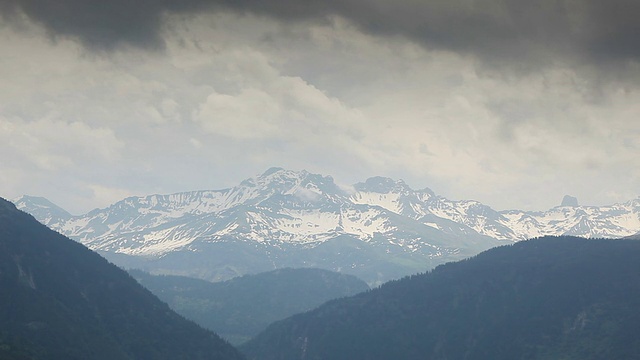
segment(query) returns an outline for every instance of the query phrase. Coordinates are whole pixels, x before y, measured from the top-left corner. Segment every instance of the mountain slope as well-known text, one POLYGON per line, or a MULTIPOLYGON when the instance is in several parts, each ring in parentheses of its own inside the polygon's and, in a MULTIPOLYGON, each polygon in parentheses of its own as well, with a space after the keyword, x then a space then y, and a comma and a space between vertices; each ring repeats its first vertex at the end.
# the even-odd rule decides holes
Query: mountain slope
POLYGON ((214 331, 233 343, 240 343, 248 340, 264 329, 271 323, 295 314, 310 310, 329 300, 349 296, 370 289, 365 282, 352 276, 319 269, 292 269, 288 268, 258 274, 239 277, 224 282, 212 283, 197 279, 175 276, 155 276, 139 271, 129 271, 134 278, 180 314, 204 327, 214 331))
POLYGON ((348 189, 341 188, 328 176, 272 168, 229 189, 127 198, 104 209, 97 209, 81 216, 70 216, 51 204, 47 207, 46 200, 24 196, 16 201, 20 208, 33 214, 43 223, 99 252, 113 262, 124 267, 141 268, 151 272, 199 277, 209 280, 224 280, 235 276, 287 267, 319 267, 352 274, 374 284, 428 269, 445 262, 462 259, 497 245, 545 235, 568 235, 619 238, 640 232, 640 199, 605 207, 574 206, 574 201, 544 212, 496 211, 476 201, 452 201, 437 195, 429 189, 414 190, 402 181, 379 177, 371 178, 348 189))
POLYGON ((177 315, 125 272, 81 245, 47 228, 6 200, 0 198, 0 293, 0 358, 59 359, 241 359, 239 353, 216 335, 177 315))
POLYGON ((549 238, 531 240, 489 250, 469 260, 439 266, 431 272, 388 283, 377 289, 348 298, 330 302, 312 311, 298 315, 274 324, 242 348, 250 359, 351 359, 558 359, 625 359, 640 358, 640 343, 635 335, 639 329, 640 284, 637 280, 640 275, 640 242, 629 240, 588 240, 569 237, 549 238))

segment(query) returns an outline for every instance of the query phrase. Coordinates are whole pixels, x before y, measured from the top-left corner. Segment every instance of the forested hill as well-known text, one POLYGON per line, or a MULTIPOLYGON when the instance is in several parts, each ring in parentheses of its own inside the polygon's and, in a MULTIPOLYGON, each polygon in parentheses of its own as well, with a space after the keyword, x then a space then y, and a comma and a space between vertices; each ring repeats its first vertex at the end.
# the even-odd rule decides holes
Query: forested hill
POLYGON ((126 273, 82 245, 46 228, 31 216, 18 210, 9 202, 0 198, 0 359, 90 359, 95 360, 172 359, 242 359, 241 355, 234 348, 214 334, 179 316, 126 273))
POLYGON ((545 237, 489 250, 471 259, 440 266, 428 273, 409 277, 386 284, 377 289, 349 298, 330 302, 313 311, 292 317, 275 324, 241 348, 252 359, 350 359, 581 359, 640 359, 640 342, 637 335, 640 329, 640 242, 633 240, 588 240, 570 237, 545 237))
POLYGON ((217 333, 233 343, 241 343, 250 339, 273 322, 314 308, 329 300, 353 295, 370 289, 365 282, 353 276, 320 269, 304 268, 296 269, 286 268, 253 275, 247 275, 222 282, 213 283, 203 280, 177 276, 153 275, 140 271, 130 271, 132 276, 161 299, 169 304, 176 312, 217 333))

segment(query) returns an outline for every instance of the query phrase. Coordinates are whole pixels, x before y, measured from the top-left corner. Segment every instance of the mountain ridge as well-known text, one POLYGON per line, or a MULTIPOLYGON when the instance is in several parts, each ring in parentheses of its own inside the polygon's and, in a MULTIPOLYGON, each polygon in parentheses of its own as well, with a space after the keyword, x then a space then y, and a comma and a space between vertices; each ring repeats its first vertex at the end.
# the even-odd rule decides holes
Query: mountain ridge
POLYGON ((580 359, 637 359, 640 354, 640 343, 634 339, 640 317, 636 310, 640 303, 640 284, 635 280, 640 274, 640 266, 636 260, 640 252, 640 243, 633 240, 610 240, 569 237, 544 237, 520 242, 491 249, 466 260, 441 265, 430 271, 389 282, 368 292, 326 303, 311 311, 293 316, 273 324, 255 338, 239 347, 249 359, 262 360, 326 359, 372 360, 379 359, 580 359))
POLYGON ((0 319, 0 358, 5 359, 169 359, 243 359, 236 350, 216 335, 179 316, 126 273, 83 245, 47 228, 30 215, 18 210, 12 203, 0 198, 0 319))
MULTIPOLYGON (((126 198, 104 209, 96 209, 86 214, 66 217, 59 211, 46 213, 46 203, 27 196, 15 200, 18 207, 33 214, 46 225, 108 256, 157 259, 179 252, 200 252, 211 244, 241 243, 257 256, 269 257, 268 252, 279 253, 280 260, 270 259, 274 268, 283 267, 314 266, 328 259, 308 261, 282 260, 286 251, 310 252, 321 245, 342 238, 352 239, 375 252, 398 254, 392 263, 412 262, 411 269, 419 272, 439 263, 464 258, 505 242, 513 242, 546 235, 568 235, 619 238, 640 232, 640 199, 604 207, 574 206, 557 207, 541 212, 529 212, 517 210, 497 211, 479 202, 471 200, 450 200, 435 194, 431 189, 413 190, 403 181, 380 177, 372 177, 347 189, 338 186, 331 177, 300 171, 271 168, 262 174, 245 180, 236 186, 219 190, 206 190, 126 198)), ((364 263, 355 262, 338 264, 332 268, 363 267, 364 263)), ((270 270, 265 267, 255 272, 270 270)), ((363 278, 362 273, 352 273, 363 278)))

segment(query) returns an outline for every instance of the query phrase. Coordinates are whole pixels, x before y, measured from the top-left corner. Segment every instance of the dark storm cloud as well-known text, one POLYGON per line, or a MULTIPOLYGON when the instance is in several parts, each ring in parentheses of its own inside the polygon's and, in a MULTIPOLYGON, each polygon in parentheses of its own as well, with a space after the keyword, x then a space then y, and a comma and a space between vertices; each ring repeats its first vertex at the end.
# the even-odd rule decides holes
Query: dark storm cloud
POLYGON ((159 46, 161 42, 158 32, 160 21, 158 8, 148 1, 131 1, 119 0, 101 1, 65 0, 59 1, 37 0, 1 0, 7 4, 1 8, 8 13, 6 17, 11 17, 16 14, 16 10, 20 10, 33 20, 44 25, 53 35, 76 36, 88 47, 109 49, 120 43, 128 43, 146 48, 159 46))
POLYGON ((44 25, 54 34, 76 36, 89 47, 110 49, 122 43, 148 48, 163 47, 160 31, 163 13, 174 12, 192 13, 206 11, 231 10, 242 13, 251 13, 270 16, 285 21, 320 19, 330 15, 339 15, 351 20, 367 33, 407 37, 428 46, 476 55, 483 59, 526 60, 524 63, 547 62, 553 59, 575 58, 587 61, 640 60, 640 1, 634 0, 411 0, 307 0, 188 0, 184 1, 158 0, 56 0, 0 0, 3 5, 0 9, 6 13, 19 9, 32 19, 44 25))
POLYGON ((594 56, 602 58, 610 58, 633 59, 637 61, 640 59, 640 1, 634 0, 616 0, 612 1, 592 1, 588 2, 588 12, 591 16, 592 22, 585 23, 584 26, 589 48, 588 49, 594 56))

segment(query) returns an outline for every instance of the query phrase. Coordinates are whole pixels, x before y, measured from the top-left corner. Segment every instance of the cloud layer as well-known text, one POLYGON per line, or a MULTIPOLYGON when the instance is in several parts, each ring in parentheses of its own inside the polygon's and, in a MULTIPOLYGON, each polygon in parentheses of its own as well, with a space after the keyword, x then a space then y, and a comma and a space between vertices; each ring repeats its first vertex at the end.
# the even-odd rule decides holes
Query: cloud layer
POLYGON ((374 1, 285 2, 265 1, 154 1, 126 2, 0 0, 3 18, 0 28, 0 47, 12 51, 0 59, 0 150, 9 160, 0 165, 0 177, 9 198, 26 193, 45 196, 74 212, 86 211, 132 194, 163 193, 229 186, 275 165, 332 175, 344 185, 376 175, 402 178, 415 188, 428 186, 447 197, 477 199, 497 208, 543 209, 558 204, 564 194, 576 195, 583 204, 605 204, 635 198, 640 181, 639 68, 636 40, 638 6, 633 1, 542 1, 534 3, 519 1, 374 1))
POLYGON ((120 0, 106 2, 97 0, 3 0, 4 13, 22 12, 35 21, 42 24, 54 35, 78 37, 87 47, 110 49, 122 44, 151 48, 163 48, 162 24, 168 14, 194 14, 206 12, 233 11, 243 14, 253 14, 269 16, 284 22, 307 21, 323 21, 332 16, 339 16, 349 20, 366 33, 405 37, 429 47, 468 53, 487 59, 527 60, 531 62, 547 62, 561 55, 593 62, 608 61, 637 61, 640 56, 637 40, 640 36, 640 26, 636 16, 640 13, 640 3, 633 0, 543 0, 534 2, 523 0, 473 0, 422 1, 354 0, 311 1, 251 0, 232 1, 218 0, 147 0, 133 2, 120 0))

